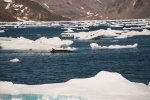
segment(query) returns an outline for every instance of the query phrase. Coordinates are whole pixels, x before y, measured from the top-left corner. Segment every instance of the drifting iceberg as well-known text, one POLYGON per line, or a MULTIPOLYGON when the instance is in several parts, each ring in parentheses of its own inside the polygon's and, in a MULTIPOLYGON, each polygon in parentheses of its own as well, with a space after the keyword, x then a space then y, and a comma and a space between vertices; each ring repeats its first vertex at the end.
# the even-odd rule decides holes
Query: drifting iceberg
POLYGON ((99 45, 96 43, 91 43, 90 46, 92 49, 117 49, 130 48, 135 48, 139 45, 136 43, 132 45, 117 45, 103 46, 99 45))
POLYGON ((17 58, 13 58, 15 59, 9 60, 11 61, 9 62, 16 63, 21 61, 17 58))
POLYGON ((4 30, 0 30, 0 33, 4 33, 5 31, 4 30))
POLYGON ((75 39, 83 40, 87 40, 96 38, 101 37, 114 37, 118 36, 118 33, 121 33, 125 31, 113 30, 112 30, 109 28, 106 30, 101 30, 103 29, 99 30, 86 32, 72 33, 62 33, 61 36, 64 37, 73 37, 75 39))
POLYGON ((116 38, 125 38, 137 36, 146 36, 150 35, 150 31, 146 29, 144 29, 144 30, 140 32, 138 31, 127 31, 122 33, 115 37, 116 38))
POLYGON ((75 31, 71 30, 75 28, 63 28, 68 30, 64 31, 66 33, 73 33, 75 31))
MULTIPOLYGON (((104 100, 149 100, 150 94, 150 88, 149 84, 148 86, 144 84, 131 82, 124 78, 121 74, 117 73, 102 71, 94 77, 90 78, 82 79, 73 79, 67 82, 63 83, 52 84, 34 85, 30 85, 14 84, 11 82, 0 82, 0 94, 3 95, 7 94, 12 95, 30 94, 43 95, 43 98, 48 98, 45 100, 56 100, 56 98, 59 100, 104 100)), ((4 99, 2 97, 1 95, 0 99, 4 99)), ((19 96, 14 96, 17 97, 19 96)))
POLYGON ((71 33, 62 33, 61 36, 64 37, 68 37, 80 40, 88 40, 97 38, 102 37, 107 37, 116 38, 120 39, 125 38, 136 36, 141 36, 150 35, 150 31, 146 29, 142 29, 144 30, 140 32, 141 31, 136 31, 122 30, 113 30, 110 28, 109 28, 106 30, 100 29, 100 30, 85 32, 71 33))
POLYGON ((142 32, 136 31, 130 31, 126 33, 123 33, 123 35, 126 35, 130 37, 137 36, 139 36, 150 35, 150 31, 146 29, 145 28, 142 32))
POLYGON ((9 38, 11 39, 7 38, 9 39, 6 38, 2 39, 1 37, 0 42, 0 46, 2 49, 9 50, 24 50, 39 51, 52 51, 52 49, 70 50, 75 50, 74 48, 72 49, 70 48, 72 47, 68 47, 72 44, 73 44, 73 41, 69 40, 62 40, 58 37, 50 38, 42 37, 34 41, 29 39, 27 39, 23 37, 18 37, 20 38, 9 38))

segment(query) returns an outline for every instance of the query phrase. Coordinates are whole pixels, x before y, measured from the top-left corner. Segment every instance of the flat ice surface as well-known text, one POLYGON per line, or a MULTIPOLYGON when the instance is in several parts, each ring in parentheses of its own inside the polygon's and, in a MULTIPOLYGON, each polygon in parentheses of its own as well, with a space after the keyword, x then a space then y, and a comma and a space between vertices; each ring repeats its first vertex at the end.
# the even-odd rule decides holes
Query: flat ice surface
POLYGON ((17 58, 13 58, 15 59, 11 59, 10 62, 15 63, 19 62, 21 61, 17 58))
POLYGON ((102 29, 94 31, 85 32, 73 33, 62 33, 61 35, 65 37, 65 36, 70 37, 68 36, 73 37, 74 37, 74 39, 84 40, 93 39, 99 37, 107 37, 122 38, 126 38, 135 36, 139 36, 150 35, 150 31, 146 29, 144 29, 144 30, 140 32, 138 31, 134 31, 120 30, 112 30, 109 28, 106 30, 102 30, 102 29))
POLYGON ((27 39, 23 37, 18 37, 20 38, 0 38, 0 45, 2 49, 9 50, 31 50, 35 51, 33 50, 38 51, 52 51, 52 49, 67 50, 74 50, 74 48, 69 47, 72 43, 73 45, 73 41, 69 40, 62 40, 58 37, 49 38, 43 37, 40 38, 34 41, 34 40, 27 39))
MULTIPOLYGON (((148 86, 144 84, 131 82, 124 78, 121 74, 117 73, 108 72, 104 71, 102 71, 94 77, 83 79, 73 79, 67 82, 63 83, 50 84, 36 85, 30 85, 14 84, 11 82, 0 82, 0 94, 10 94, 14 95, 25 94, 39 94, 47 96, 56 96, 54 97, 61 96, 72 96, 76 97, 87 98, 84 100, 149 100, 150 96, 150 88, 149 84, 148 86)), ((65 100, 69 100, 67 99, 62 99, 65 100)), ((51 99, 54 100, 56 99, 51 99)), ((79 99, 74 99, 77 100, 79 99)))
POLYGON ((90 46, 92 49, 117 49, 130 48, 135 48, 139 45, 136 43, 132 45, 117 45, 103 46, 99 45, 96 43, 91 43, 90 46))
POLYGON ((0 30, 0 33, 4 33, 5 31, 4 30, 0 30))

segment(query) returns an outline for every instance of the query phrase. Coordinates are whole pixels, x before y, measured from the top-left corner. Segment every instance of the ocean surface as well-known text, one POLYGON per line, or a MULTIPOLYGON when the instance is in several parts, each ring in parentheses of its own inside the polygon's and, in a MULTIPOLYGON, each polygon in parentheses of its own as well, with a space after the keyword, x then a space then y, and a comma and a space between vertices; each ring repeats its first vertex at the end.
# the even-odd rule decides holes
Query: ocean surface
MULTIPOLYGON (((81 40, 69 39, 74 42, 72 46, 78 49, 71 53, 58 53, 42 52, 26 51, 6 50, 0 49, 0 81, 5 81, 12 82, 16 84, 24 84, 33 85, 42 84, 61 83, 69 81, 70 79, 83 78, 89 78, 94 76, 100 72, 103 71, 115 72, 119 73, 128 80, 132 82, 140 83, 149 84, 150 80, 150 36, 136 36, 122 39, 108 38, 99 38, 91 40, 81 40), (139 43, 137 48, 115 49, 90 49, 90 43, 95 43, 100 44, 105 46, 114 45, 131 45, 135 43, 139 43), (21 61, 16 63, 10 62, 10 60, 15 58, 17 58, 21 61)), ((18 25, 10 23, 1 23, 1 28, 0 29, 5 31, 4 33, 0 33, 0 37, 11 37, 16 38, 21 36, 29 39, 34 40, 43 37, 51 38, 52 37, 60 37, 62 38, 60 34, 67 30, 65 29, 73 26, 73 32, 79 32, 83 31, 85 32, 89 31, 93 31, 101 29, 106 29, 110 27, 107 23, 103 24, 93 24, 86 26, 87 30, 82 29, 82 24, 79 28, 80 23, 64 22, 58 22, 62 24, 51 25, 53 24, 50 21, 45 23, 39 24, 34 23, 33 25, 29 26, 25 24, 18 25)), ((8 99, 9 95, 5 96, 3 94, 3 99, 8 99)), ((115 30, 124 30, 119 27, 115 30)), ((133 26, 138 28, 140 26, 135 26, 135 23, 133 26)), ((34 95, 32 95, 32 98, 35 99, 34 95)), ((135 31, 141 31, 140 29, 135 31)), ((69 100, 68 98, 63 100, 69 100)), ((133 27, 132 26, 127 28, 133 27)), ((78 97, 79 100, 81 99, 78 97)), ((60 100, 62 99, 57 99, 60 100)))

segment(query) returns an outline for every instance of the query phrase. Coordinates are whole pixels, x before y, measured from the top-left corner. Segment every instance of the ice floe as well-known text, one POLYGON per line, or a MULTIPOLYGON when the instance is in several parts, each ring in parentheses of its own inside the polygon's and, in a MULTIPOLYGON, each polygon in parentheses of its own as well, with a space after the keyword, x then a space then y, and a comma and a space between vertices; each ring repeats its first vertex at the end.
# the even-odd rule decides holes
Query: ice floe
POLYGON ((150 35, 150 31, 146 29, 143 29, 143 31, 136 31, 122 30, 113 30, 109 28, 106 30, 100 29, 100 30, 85 32, 71 33, 62 33, 61 36, 64 37, 71 37, 75 39, 83 40, 94 39, 100 37, 105 37, 120 38, 126 38, 136 36, 141 36, 150 35))
POLYGON ((130 48, 135 48, 139 45, 136 43, 132 45, 117 45, 103 46, 99 45, 96 43, 91 43, 90 46, 92 49, 117 49, 130 48))
POLYGON ((11 61, 9 62, 16 63, 21 61, 17 58, 13 58, 15 59, 9 60, 11 61))
POLYGON ((4 0, 4 2, 11 3, 13 1, 11 0, 4 0))
POLYGON ((47 51, 49 52, 53 50, 53 49, 58 50, 56 49, 63 50, 71 50, 69 51, 73 50, 72 51, 76 49, 74 48, 69 47, 72 43, 73 45, 73 41, 69 40, 62 40, 58 37, 49 38, 43 37, 40 38, 34 41, 34 40, 27 39, 23 37, 15 38, 2 38, 1 36, 0 41, 0 46, 2 49, 9 50, 23 50, 38 51, 47 51))
POLYGON ((61 36, 66 37, 73 37, 75 39, 84 40, 88 39, 86 40, 90 39, 93 39, 99 37, 115 37, 119 35, 116 33, 120 33, 124 31, 116 30, 112 30, 109 28, 106 30, 99 30, 86 32, 72 33, 62 33, 61 36))
POLYGON ((138 31, 128 31, 127 33, 123 33, 120 35, 125 35, 129 37, 138 36, 150 35, 150 31, 146 29, 144 29, 144 30, 140 32, 138 31))
POLYGON ((150 86, 141 83, 137 83, 131 82, 123 77, 121 74, 117 73, 102 71, 100 73, 93 77, 84 79, 73 79, 67 82, 63 83, 50 84, 36 85, 28 85, 18 84, 14 84, 11 82, 0 82, 0 94, 18 95, 23 94, 33 94, 42 95, 49 100, 54 100, 59 97, 60 99, 57 100, 72 100, 71 98, 69 97, 79 97, 84 99, 77 99, 77 98, 74 100, 149 100, 150 94, 150 86), (48 98, 51 97, 55 97, 56 98, 51 99, 48 98), (65 99, 64 97, 68 97, 65 99), (62 97, 62 99, 61 99, 60 97, 62 97), (67 99, 68 98, 70 98, 71 99, 67 99))
POLYGON ((67 30, 63 32, 68 33, 73 33, 75 31, 71 30, 75 28, 66 28, 67 30))
POLYGON ((5 31, 4 30, 0 30, 0 33, 4 33, 5 31))

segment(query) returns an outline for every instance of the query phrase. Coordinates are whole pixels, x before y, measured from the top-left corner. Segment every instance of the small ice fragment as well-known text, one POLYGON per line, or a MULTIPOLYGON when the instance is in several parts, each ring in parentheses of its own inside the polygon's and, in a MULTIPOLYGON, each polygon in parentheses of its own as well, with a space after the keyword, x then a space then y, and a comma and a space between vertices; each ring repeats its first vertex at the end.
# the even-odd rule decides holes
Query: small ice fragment
POLYGON ((15 63, 20 62, 21 61, 17 58, 15 58, 9 61, 15 63))
POLYGON ((117 45, 103 46, 99 45, 96 43, 91 43, 90 46, 92 49, 119 49, 132 48, 137 48, 138 44, 136 43, 132 45, 117 45))

